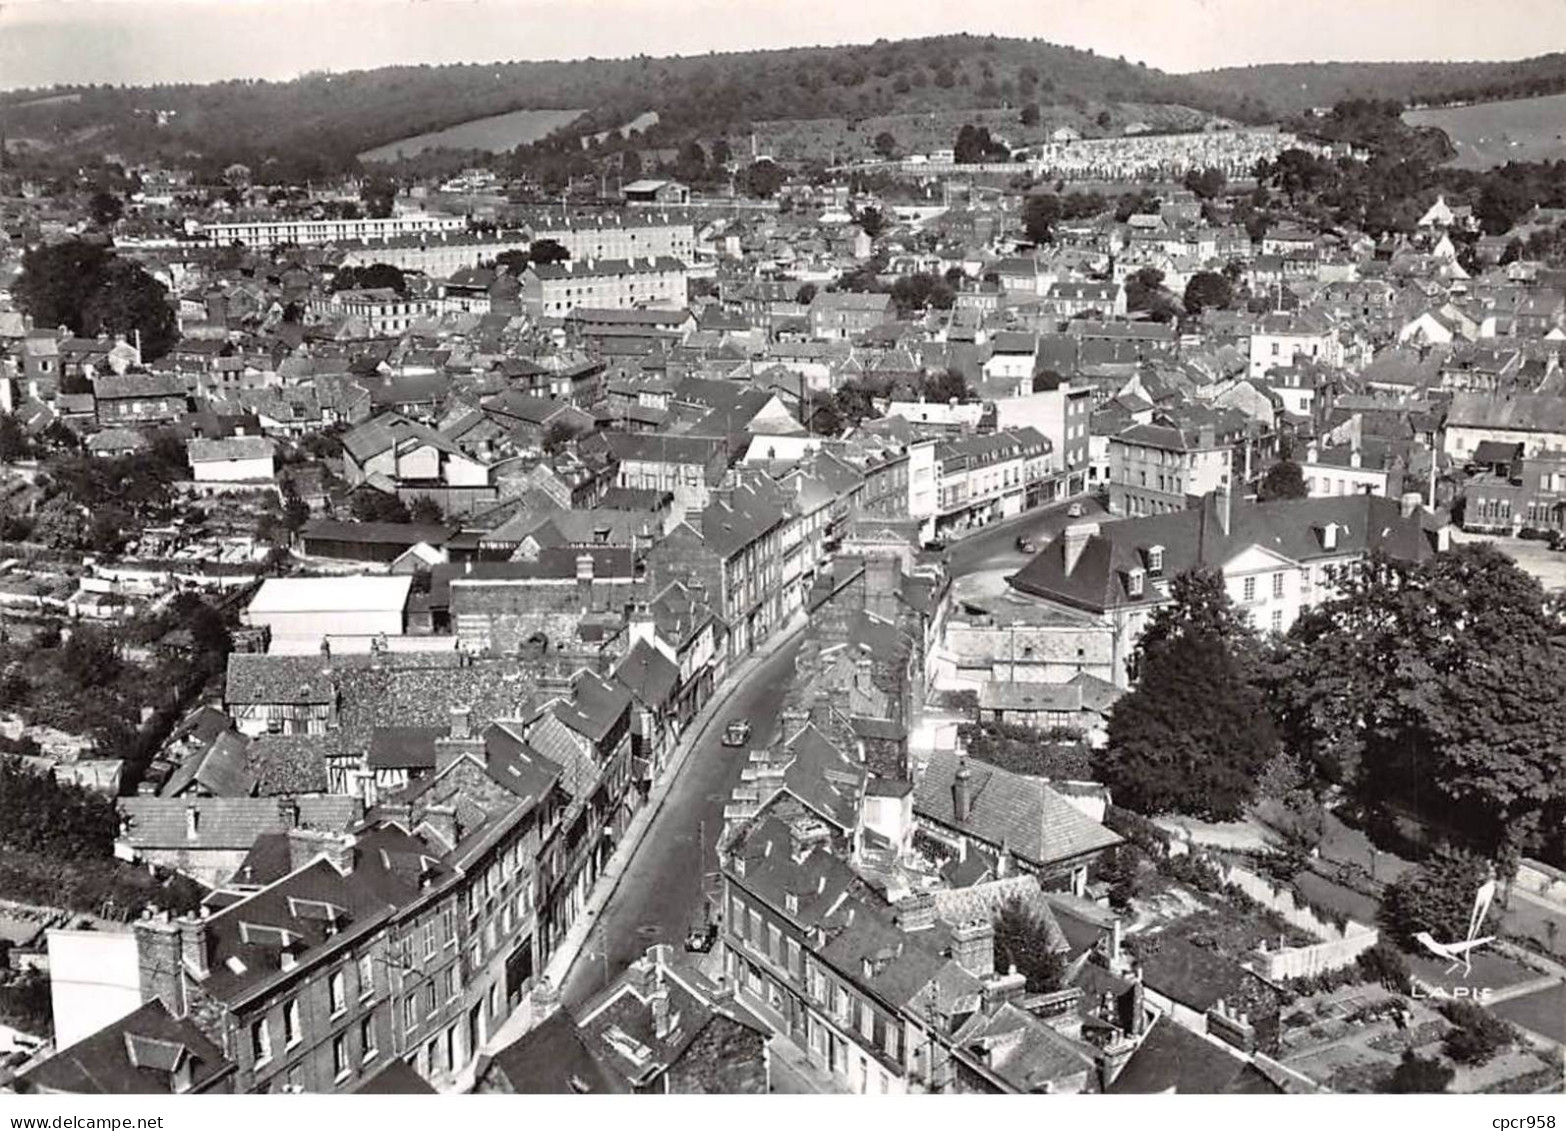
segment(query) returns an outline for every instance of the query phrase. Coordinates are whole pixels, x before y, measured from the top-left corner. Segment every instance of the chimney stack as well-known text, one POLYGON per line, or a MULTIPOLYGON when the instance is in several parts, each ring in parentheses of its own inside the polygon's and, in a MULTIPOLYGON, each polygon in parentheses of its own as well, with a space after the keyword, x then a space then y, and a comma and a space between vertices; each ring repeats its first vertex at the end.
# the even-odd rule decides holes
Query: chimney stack
POLYGON ((189 914, 179 921, 182 961, 185 969, 198 980, 205 980, 210 974, 207 921, 199 916, 189 914))
POLYGON ((1418 492, 1404 492, 1400 498, 1400 511, 1403 518, 1410 518, 1417 514, 1423 503, 1423 496, 1418 492))
POLYGON ((920 892, 906 896, 896 904, 894 913, 896 925, 904 932, 913 932, 932 928, 936 920, 936 903, 934 895, 928 892, 920 892))
POLYGON ((595 570, 595 564, 593 556, 589 553, 578 554, 576 561, 576 579, 579 604, 584 611, 590 609, 595 570))
POLYGON ((1016 1001, 1026 994, 1026 977, 1012 965, 1007 974, 997 974, 986 980, 983 993, 986 1009, 992 1009, 1002 1004, 1016 1001))
POLYGON ((988 922, 977 920, 955 925, 952 930, 952 957, 965 971, 982 980, 990 977, 995 973, 994 952, 994 927, 988 922))
POLYGON ((960 756, 951 787, 952 793, 954 819, 960 823, 965 823, 969 818, 971 811, 971 773, 965 756, 960 756))
POLYGON ((198 839, 200 822, 200 811, 194 802, 190 801, 185 805, 186 829, 186 839, 192 841, 198 839))
POLYGON ((471 738, 471 711, 467 705, 452 705, 449 710, 449 737, 455 740, 467 740, 471 738))
POLYGON ((173 1017, 180 1018, 186 1015, 186 1004, 183 965, 183 948, 180 929, 165 913, 136 921, 133 928, 137 951, 139 990, 144 1003, 160 999, 173 1017))
POLYGON ((1063 534, 1064 556, 1064 569, 1068 576, 1072 574, 1089 540, 1098 535, 1100 526, 1096 523, 1078 523, 1067 527, 1063 534))

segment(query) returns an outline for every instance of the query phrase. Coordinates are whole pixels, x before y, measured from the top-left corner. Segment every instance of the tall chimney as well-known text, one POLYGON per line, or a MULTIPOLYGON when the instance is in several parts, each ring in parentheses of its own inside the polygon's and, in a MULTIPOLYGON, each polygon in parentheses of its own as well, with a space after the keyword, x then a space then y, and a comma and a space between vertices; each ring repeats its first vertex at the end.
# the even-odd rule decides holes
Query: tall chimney
POLYGON ((179 921, 182 960, 185 968, 199 980, 204 980, 210 973, 207 921, 197 915, 189 915, 179 921))
POLYGON ((449 737, 456 740, 466 740, 471 738, 471 711, 467 705, 452 705, 449 710, 449 737))
POLYGON ((136 921, 133 926, 137 952, 139 989, 143 1002, 160 999, 173 1017, 184 1017, 186 1010, 181 931, 165 915, 136 921))
POLYGON ((593 556, 589 553, 584 553, 577 556, 576 561, 576 579, 579 604, 584 611, 591 607, 591 600, 595 571, 595 564, 593 556))
POLYGON ((965 756, 959 758, 952 785, 953 813, 956 821, 966 823, 971 812, 971 791, 970 782, 971 774, 965 756))

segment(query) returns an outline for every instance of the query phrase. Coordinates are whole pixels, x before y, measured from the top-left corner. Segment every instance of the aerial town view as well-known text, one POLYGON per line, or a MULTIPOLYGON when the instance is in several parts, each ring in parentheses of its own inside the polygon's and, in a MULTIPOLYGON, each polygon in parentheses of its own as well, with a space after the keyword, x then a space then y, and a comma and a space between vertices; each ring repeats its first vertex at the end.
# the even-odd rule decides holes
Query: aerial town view
POLYGON ((1286 21, 1258 0, 1081 1, 978 13, 952 5, 691 0, 401 2, 41 1, 0 7, 0 1107, 193 1094, 1073 1094, 1108 1095, 1488 1094, 1479 1128, 1554 1128, 1566 1057, 1566 8, 1549 0, 1301 0, 1286 21))

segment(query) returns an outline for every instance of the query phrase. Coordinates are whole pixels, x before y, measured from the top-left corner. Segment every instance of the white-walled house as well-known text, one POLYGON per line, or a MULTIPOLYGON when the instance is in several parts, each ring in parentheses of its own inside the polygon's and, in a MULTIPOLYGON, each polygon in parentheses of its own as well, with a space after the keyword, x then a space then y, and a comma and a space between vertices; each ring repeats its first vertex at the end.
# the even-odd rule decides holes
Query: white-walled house
POLYGON ((275 443, 267 437, 242 436, 215 440, 193 439, 187 443, 187 455, 193 478, 196 482, 225 483, 271 481, 275 474, 275 443))
POLYGON ((1125 664, 1153 613, 1170 599, 1170 580, 1196 567, 1221 570, 1230 596, 1262 632, 1286 633, 1301 613, 1334 595, 1337 579, 1374 549, 1409 564, 1425 560, 1446 547, 1447 527, 1418 505, 1367 495, 1256 503, 1213 493, 1198 508, 1106 524, 1082 523, 1068 528, 1007 582, 1016 590, 1058 607, 1091 614, 1112 630, 1115 682, 1127 686, 1125 664))

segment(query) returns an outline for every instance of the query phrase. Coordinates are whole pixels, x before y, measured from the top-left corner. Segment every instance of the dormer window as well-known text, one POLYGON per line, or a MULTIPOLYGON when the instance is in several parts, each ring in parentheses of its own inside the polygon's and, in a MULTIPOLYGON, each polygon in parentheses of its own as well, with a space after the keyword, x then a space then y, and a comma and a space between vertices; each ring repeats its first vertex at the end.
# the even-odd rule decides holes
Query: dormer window
POLYGON ((1149 548, 1147 553, 1148 559, 1148 575, 1154 577, 1158 577, 1162 575, 1164 567, 1164 547, 1157 545, 1149 548))
POLYGON ((1145 572, 1139 568, 1134 568, 1129 572, 1128 581, 1128 595, 1135 600, 1143 597, 1145 572))

